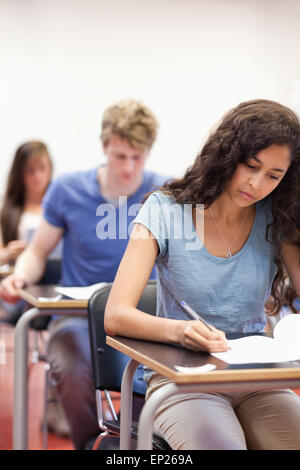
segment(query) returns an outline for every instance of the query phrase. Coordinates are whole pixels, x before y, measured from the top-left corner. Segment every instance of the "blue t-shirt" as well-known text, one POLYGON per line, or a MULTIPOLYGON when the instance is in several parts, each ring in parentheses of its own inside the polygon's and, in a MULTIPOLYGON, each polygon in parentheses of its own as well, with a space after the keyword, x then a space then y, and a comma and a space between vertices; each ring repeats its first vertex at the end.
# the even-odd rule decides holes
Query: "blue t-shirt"
MULTIPOLYGON (((68 286, 85 286, 100 282, 112 282, 114 278, 127 245, 133 221, 140 207, 144 194, 163 184, 167 178, 145 170, 143 181, 136 193, 125 199, 119 208, 110 203, 101 195, 97 178, 97 168, 87 171, 82 171, 62 175, 52 182, 43 200, 44 218, 52 225, 63 228, 64 236, 61 285, 68 286)), ((155 277, 155 271, 153 271, 151 277, 155 277)))
POLYGON ((266 239, 266 227, 272 220, 270 205, 267 200, 256 203, 256 216, 248 239, 240 251, 229 258, 216 257, 208 252, 198 236, 193 225, 191 205, 175 204, 171 197, 157 191, 148 198, 134 221, 146 226, 158 242, 159 252, 156 262, 158 282, 157 315, 177 319, 189 319, 180 304, 183 299, 209 323, 225 332, 263 332, 266 322, 264 311, 264 304, 269 295, 277 269, 274 259, 274 248, 266 239))

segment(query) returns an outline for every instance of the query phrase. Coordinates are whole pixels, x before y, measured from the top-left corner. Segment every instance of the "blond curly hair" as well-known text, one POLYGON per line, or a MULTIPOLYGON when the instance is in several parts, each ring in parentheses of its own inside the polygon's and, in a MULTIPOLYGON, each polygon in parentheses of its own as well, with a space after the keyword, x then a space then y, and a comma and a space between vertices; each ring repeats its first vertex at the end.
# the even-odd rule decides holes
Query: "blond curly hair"
POLYGON ((152 112, 145 106, 141 103, 133 99, 126 99, 115 104, 106 109, 103 115, 102 122, 102 126, 101 139, 104 146, 107 145, 112 135, 116 135, 127 140, 131 146, 141 149, 150 149, 156 137, 158 128, 158 123, 152 112))

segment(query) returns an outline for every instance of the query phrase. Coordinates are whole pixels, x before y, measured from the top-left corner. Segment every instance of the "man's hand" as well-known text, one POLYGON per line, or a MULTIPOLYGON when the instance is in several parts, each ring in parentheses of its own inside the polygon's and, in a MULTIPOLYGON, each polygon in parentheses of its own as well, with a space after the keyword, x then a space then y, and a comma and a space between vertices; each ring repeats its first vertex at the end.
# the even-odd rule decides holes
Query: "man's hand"
POLYGON ((16 274, 13 274, 8 276, 1 282, 0 287, 0 295, 3 300, 9 303, 16 303, 20 298, 18 294, 17 289, 21 289, 22 288, 26 285, 26 281, 25 279, 15 275, 16 274))

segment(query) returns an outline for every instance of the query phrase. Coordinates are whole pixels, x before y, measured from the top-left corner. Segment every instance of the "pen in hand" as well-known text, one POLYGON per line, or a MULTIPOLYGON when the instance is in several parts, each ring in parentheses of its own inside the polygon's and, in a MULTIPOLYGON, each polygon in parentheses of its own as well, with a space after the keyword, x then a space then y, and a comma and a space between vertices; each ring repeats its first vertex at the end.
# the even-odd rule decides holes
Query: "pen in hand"
POLYGON ((199 314, 194 311, 184 300, 183 302, 182 300, 181 305, 184 309, 191 319, 196 320, 200 320, 211 332, 213 331, 212 329, 199 314))
MULTIPOLYGON (((184 309, 191 319, 201 321, 212 333, 213 331, 213 330, 198 313, 196 313, 184 300, 183 302, 182 300, 181 305, 184 309)), ((231 349, 230 345, 229 347, 228 345, 228 349, 231 349)))

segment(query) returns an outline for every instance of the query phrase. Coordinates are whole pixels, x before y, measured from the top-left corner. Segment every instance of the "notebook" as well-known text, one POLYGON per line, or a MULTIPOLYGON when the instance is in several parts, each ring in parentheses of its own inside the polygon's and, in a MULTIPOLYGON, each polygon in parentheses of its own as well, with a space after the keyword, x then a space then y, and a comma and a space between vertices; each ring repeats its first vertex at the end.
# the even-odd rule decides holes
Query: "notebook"
POLYGON ((53 289, 60 294, 61 294, 70 298, 78 300, 88 300, 94 292, 107 285, 108 284, 104 282, 100 282, 100 283, 82 287, 64 287, 58 286, 53 289))
POLYGON ((276 325, 274 329, 273 338, 255 335, 228 341, 230 348, 227 352, 214 353, 210 353, 214 356, 230 364, 263 363, 272 363, 292 361, 296 361, 300 360, 300 314, 289 314, 281 319, 276 325))

